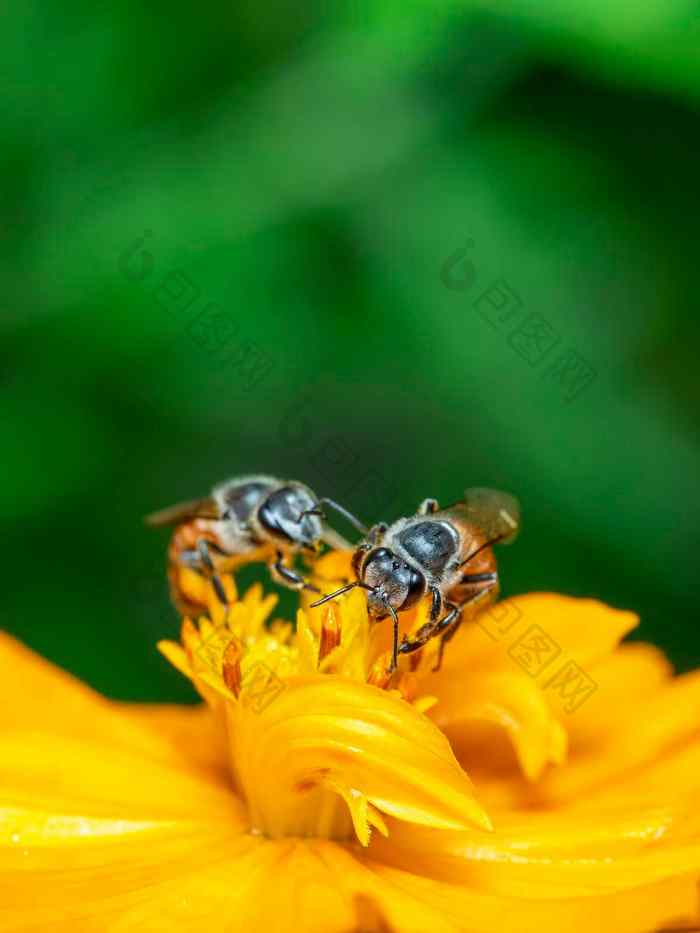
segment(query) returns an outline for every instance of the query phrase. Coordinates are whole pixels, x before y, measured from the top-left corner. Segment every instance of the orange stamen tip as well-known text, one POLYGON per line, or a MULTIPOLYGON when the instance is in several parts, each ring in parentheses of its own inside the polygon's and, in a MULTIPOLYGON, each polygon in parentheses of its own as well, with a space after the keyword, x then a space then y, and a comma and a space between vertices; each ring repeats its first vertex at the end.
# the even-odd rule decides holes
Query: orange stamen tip
POLYGON ((398 689, 404 699, 411 703, 416 698, 418 691, 418 685, 419 681, 416 674, 407 672, 402 675, 398 684, 398 689))
POLYGON ((182 621, 181 628, 181 638, 183 642, 197 636, 197 629, 189 617, 185 617, 182 621))
POLYGON ((319 654, 319 663, 340 645, 342 632, 338 608, 330 603, 323 615, 320 635, 319 654))
POLYGON ((393 673, 389 671, 391 659, 391 654, 387 651, 380 655, 374 663, 371 668, 367 678, 367 683, 371 685, 379 687, 381 689, 387 689, 393 678, 393 673))
POLYGON ((240 663, 243 653, 242 648, 238 640, 234 638, 229 642, 224 651, 222 661, 222 677, 227 688, 238 698, 240 694, 242 677, 240 663))

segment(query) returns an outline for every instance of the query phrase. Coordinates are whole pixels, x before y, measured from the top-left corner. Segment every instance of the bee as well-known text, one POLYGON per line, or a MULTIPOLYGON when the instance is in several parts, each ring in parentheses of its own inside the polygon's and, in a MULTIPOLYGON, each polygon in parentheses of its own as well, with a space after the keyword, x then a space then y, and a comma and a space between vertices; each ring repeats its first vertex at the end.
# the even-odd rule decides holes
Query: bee
POLYGON ((418 650, 435 636, 441 638, 435 670, 441 666, 445 644, 453 637, 466 614, 472 615, 496 600, 499 592, 499 581, 493 545, 512 542, 521 524, 518 500, 509 494, 485 488, 466 489, 463 500, 441 510, 436 499, 426 499, 421 503, 415 516, 402 518, 390 525, 383 523, 375 525, 354 551, 352 564, 356 580, 315 601, 311 606, 318 606, 356 587, 366 589, 368 614, 374 622, 391 617, 393 622, 393 638, 390 674, 396 669, 399 654, 409 654, 418 650), (428 594, 431 599, 429 621, 419 628, 411 639, 405 635, 399 646, 399 614, 414 606, 428 594))
POLYGON ((363 534, 367 533, 366 527, 353 515, 330 498, 319 498, 304 484, 264 475, 253 475, 228 480, 214 487, 210 496, 178 504, 147 516, 145 522, 152 527, 176 525, 168 550, 168 574, 172 601, 181 613, 191 615, 199 614, 203 607, 195 605, 182 592, 179 582, 179 569, 185 565, 210 578, 220 602, 226 607, 228 600, 219 574, 227 564, 266 560, 273 581, 288 588, 320 591, 293 567, 296 554, 317 555, 323 542, 333 547, 350 548, 348 542, 321 522, 326 518, 323 506, 333 508, 363 534))

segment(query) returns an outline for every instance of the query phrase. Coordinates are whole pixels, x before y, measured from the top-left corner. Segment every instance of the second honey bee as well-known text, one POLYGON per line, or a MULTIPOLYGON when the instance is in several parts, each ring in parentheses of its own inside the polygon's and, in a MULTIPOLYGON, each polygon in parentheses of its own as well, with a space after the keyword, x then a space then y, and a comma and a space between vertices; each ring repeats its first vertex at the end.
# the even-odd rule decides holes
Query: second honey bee
POLYGON ((172 600, 181 613, 198 616, 205 607, 193 604, 182 591, 180 584, 180 567, 187 566, 210 578, 220 601, 226 606, 228 602, 219 574, 226 564, 265 560, 274 581, 288 588, 318 590, 293 567, 294 556, 299 553, 315 556, 323 542, 336 547, 348 547, 347 542, 324 524, 323 505, 333 508, 363 534, 367 530, 353 515, 331 499, 317 498, 310 488, 299 482, 283 480, 267 475, 253 475, 231 479, 214 487, 210 496, 178 504, 147 516, 146 523, 152 526, 176 525, 168 550, 168 572, 172 600))
POLYGON ((492 549, 495 544, 512 542, 521 524, 518 500, 509 494, 485 488, 467 489, 462 500, 444 509, 433 499, 425 499, 415 516, 402 518, 390 525, 376 524, 354 551, 353 568, 357 579, 311 604, 316 607, 358 586, 367 591, 367 607, 370 618, 375 621, 391 617, 393 622, 393 643, 390 673, 396 669, 399 654, 408 654, 419 649, 435 636, 440 638, 436 670, 440 668, 445 644, 452 638, 466 614, 473 614, 493 602, 498 596, 499 584, 496 560, 492 549), (399 613, 413 607, 427 594, 431 597, 430 619, 409 639, 406 635, 399 646, 399 613))

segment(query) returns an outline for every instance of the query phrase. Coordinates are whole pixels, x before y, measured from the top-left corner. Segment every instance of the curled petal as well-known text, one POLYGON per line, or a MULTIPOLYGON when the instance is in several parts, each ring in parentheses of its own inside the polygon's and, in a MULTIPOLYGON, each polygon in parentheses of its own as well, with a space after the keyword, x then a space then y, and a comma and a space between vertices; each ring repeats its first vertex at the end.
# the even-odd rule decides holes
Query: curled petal
POLYGON ((372 808, 401 820, 443 828, 475 827, 490 829, 489 819, 475 798, 471 783, 457 762, 446 739, 429 720, 397 696, 350 679, 319 677, 292 677, 273 700, 255 710, 251 703, 227 704, 232 763, 250 808, 253 824, 270 836, 319 834, 318 820, 324 821, 325 832, 334 827, 336 837, 343 818, 348 822, 348 833, 352 832, 344 805, 339 814, 332 804, 339 796, 349 804, 359 838, 366 843, 372 808))
POLYGON ((601 741, 585 748, 579 755, 573 756, 567 768, 547 775, 539 791, 540 799, 553 802, 574 799, 597 790, 609 790, 613 781, 623 780, 643 766, 647 767, 664 754, 697 736, 700 719, 700 671, 677 678, 644 702, 637 703, 635 720, 626 722, 623 728, 612 730, 601 737, 601 741))
POLYGON ((480 795, 489 808, 574 806, 578 809, 603 803, 612 806, 625 806, 633 800, 644 803, 650 800, 680 800, 700 789, 700 744, 697 740, 700 717, 700 671, 672 679, 651 697, 636 706, 636 716, 622 720, 622 725, 609 731, 601 730, 595 740, 572 752, 565 767, 548 771, 534 786, 508 776, 485 774, 476 777, 480 795))
MULTIPOLYGON (((430 716, 451 740, 456 753, 460 757, 460 737, 469 732, 469 725, 485 721, 503 729, 511 740, 523 772, 531 781, 540 776, 548 762, 561 762, 566 746, 566 734, 548 704, 543 692, 531 678, 519 671, 496 671, 484 673, 465 674, 459 682, 456 677, 435 680, 431 685, 436 692, 438 701, 430 716)), ((481 745, 477 748, 482 761, 488 761, 488 750, 481 745)))

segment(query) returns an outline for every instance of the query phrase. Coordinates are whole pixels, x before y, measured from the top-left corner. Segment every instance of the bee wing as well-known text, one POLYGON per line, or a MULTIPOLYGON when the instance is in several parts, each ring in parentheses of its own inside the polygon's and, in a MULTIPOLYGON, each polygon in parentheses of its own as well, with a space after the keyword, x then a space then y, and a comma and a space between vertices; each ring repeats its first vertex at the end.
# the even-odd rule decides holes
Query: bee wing
POLYGON ((515 497, 505 492, 486 488, 470 488, 465 491, 463 505, 467 513, 469 520, 473 521, 484 533, 489 540, 497 540, 501 543, 510 543, 515 539, 521 523, 519 502, 515 497))
POLYGON ((144 518, 145 523, 152 527, 157 527, 180 524, 196 518, 205 518, 216 519, 220 517, 219 511, 214 498, 207 497, 176 504, 170 507, 151 513, 144 518))

